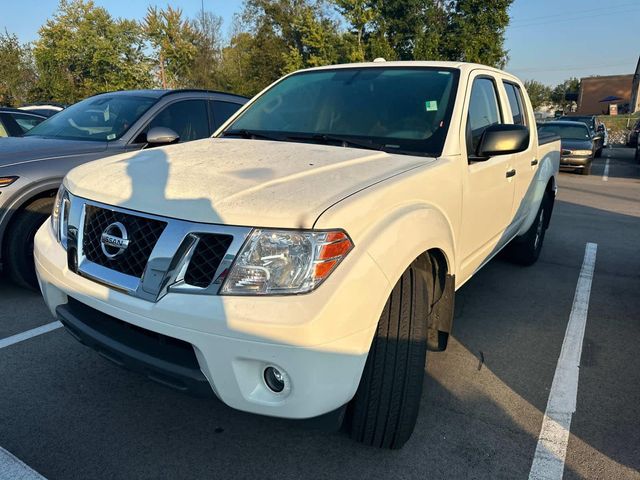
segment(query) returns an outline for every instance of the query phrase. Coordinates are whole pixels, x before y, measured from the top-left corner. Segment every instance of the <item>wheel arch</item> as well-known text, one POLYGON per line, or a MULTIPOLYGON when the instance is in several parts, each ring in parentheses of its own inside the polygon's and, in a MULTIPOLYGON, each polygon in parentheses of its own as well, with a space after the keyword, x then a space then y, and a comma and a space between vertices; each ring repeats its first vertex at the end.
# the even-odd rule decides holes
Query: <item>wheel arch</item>
POLYGON ((20 191, 12 198, 4 208, 4 212, 0 219, 0 260, 4 252, 5 246, 6 234, 10 231, 11 227, 18 216, 28 205, 37 200, 43 198, 54 198, 63 179, 57 179, 36 184, 32 184, 27 188, 20 191))

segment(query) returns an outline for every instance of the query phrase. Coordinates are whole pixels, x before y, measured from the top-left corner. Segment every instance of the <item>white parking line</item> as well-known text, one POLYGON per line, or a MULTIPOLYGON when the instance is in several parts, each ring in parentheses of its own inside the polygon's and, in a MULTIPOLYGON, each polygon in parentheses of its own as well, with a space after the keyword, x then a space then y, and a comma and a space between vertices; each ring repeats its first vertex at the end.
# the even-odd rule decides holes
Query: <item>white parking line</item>
POLYGON ((573 304, 552 385, 530 473, 529 479, 562 480, 572 416, 576 409, 579 369, 592 281, 595 267, 597 244, 587 242, 583 262, 576 288, 573 304))
POLYGON ((605 164, 604 173, 603 171, 602 181, 608 181, 609 175, 609 158, 607 158, 605 164))
POLYGON ((44 334, 59 328, 63 325, 58 321, 50 323, 21 333, 20 333, 0 340, 0 349, 4 348, 39 335, 44 334))
POLYGON ((1 447, 0 448, 0 480, 46 480, 44 477, 29 467, 9 452, 1 447))

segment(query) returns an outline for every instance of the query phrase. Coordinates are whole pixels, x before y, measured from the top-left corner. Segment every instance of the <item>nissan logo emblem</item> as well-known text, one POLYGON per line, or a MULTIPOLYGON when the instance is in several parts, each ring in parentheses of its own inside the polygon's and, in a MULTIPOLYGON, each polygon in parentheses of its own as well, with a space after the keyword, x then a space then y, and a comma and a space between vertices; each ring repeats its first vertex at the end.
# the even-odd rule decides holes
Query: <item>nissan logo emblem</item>
POLYGON ((101 236, 101 247, 102 251, 107 258, 113 259, 120 255, 128 248, 129 242, 127 230, 123 224, 119 222, 114 222, 105 228, 101 236))

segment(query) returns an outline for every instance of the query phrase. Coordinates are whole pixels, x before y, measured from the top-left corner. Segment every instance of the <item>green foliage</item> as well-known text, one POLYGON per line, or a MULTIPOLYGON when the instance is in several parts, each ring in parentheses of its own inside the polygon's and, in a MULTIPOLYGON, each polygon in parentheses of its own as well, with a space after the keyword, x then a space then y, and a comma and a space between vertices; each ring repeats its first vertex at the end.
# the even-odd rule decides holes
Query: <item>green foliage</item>
POLYGON ((531 101, 534 110, 551 102, 551 88, 545 85, 540 82, 533 80, 527 80, 524 84, 527 92, 531 101))
POLYGON ((580 86, 580 79, 572 77, 557 85, 552 91, 550 95, 550 99, 554 104, 563 109, 567 107, 571 102, 567 101, 565 96, 569 93, 575 94, 579 92, 580 86))
POLYGON ((174 9, 170 6, 165 10, 154 7, 148 7, 147 14, 143 22, 144 31, 154 50, 153 56, 157 66, 157 71, 162 88, 176 88, 187 83, 192 73, 193 63, 198 53, 197 45, 199 37, 192 24, 187 20, 183 19, 181 9, 174 9))
POLYGON ((40 37, 31 50, 9 34, 0 35, 0 66, 9 73, 0 80, 0 98, 3 102, 21 103, 31 95, 36 99, 70 103, 99 92, 121 89, 146 88, 159 85, 168 88, 192 87, 221 89, 247 95, 253 95, 283 75, 299 69, 339 63, 358 62, 383 57, 389 60, 459 60, 502 66, 508 57, 503 45, 504 31, 509 21, 508 8, 513 0, 246 0, 228 41, 222 41, 222 18, 210 12, 202 12, 193 19, 184 18, 181 9, 149 7, 143 22, 112 18, 104 8, 96 6, 92 0, 60 0, 59 8, 40 30, 40 37))
POLYGON ((5 31, 5 33, 0 33, 0 73, 0 105, 11 106, 19 106, 29 101, 30 90, 37 78, 34 64, 30 49, 28 45, 22 45, 15 34, 10 34, 5 31))
POLYGON ((105 91, 137 88, 151 85, 148 65, 143 51, 144 41, 140 27, 135 21, 115 19, 102 7, 96 7, 93 1, 73 0, 61 0, 58 11, 39 31, 40 37, 35 43, 33 53, 39 77, 36 86, 37 97, 41 100, 52 100, 68 103, 72 103, 91 95, 105 91))

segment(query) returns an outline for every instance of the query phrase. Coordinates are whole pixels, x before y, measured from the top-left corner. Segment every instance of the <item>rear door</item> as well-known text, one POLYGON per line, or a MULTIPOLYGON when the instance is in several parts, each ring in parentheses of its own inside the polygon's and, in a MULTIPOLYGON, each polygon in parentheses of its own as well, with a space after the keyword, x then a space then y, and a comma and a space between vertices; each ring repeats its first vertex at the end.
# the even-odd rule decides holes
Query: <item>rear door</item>
POLYGON ((492 73, 476 70, 471 74, 467 91, 460 135, 462 153, 467 162, 466 173, 463 177, 463 206, 461 231, 458 254, 462 261, 460 272, 464 280, 471 275, 505 243, 504 233, 512 218, 513 201, 515 184, 513 174, 513 155, 498 155, 482 161, 476 157, 476 150, 484 132, 490 125, 506 123, 498 87, 498 81, 492 73))
MULTIPOLYGON (((535 158, 533 144, 535 135, 531 134, 528 148, 524 151, 513 155, 513 165, 516 171, 514 199, 512 215, 513 216, 512 229, 515 230, 525 218, 529 211, 533 192, 533 178, 538 167, 539 159, 535 158)), ((527 127, 531 131, 536 125, 530 125, 531 121, 529 114, 529 108, 525 101, 525 96, 517 83, 507 80, 503 80, 502 85, 505 94, 506 122, 527 127)))
POLYGON ((212 133, 216 131, 222 124, 242 106, 242 104, 234 102, 221 100, 215 99, 217 100, 209 100, 210 115, 213 123, 212 133))

